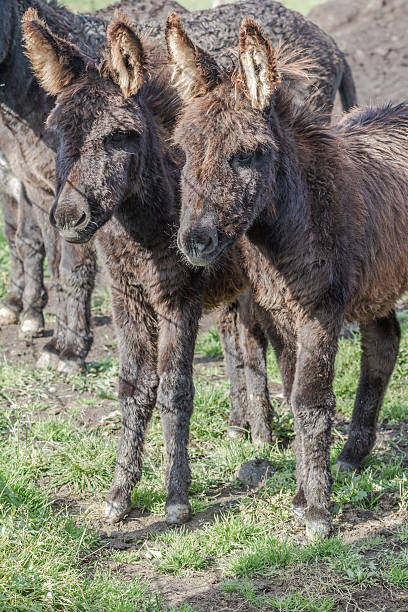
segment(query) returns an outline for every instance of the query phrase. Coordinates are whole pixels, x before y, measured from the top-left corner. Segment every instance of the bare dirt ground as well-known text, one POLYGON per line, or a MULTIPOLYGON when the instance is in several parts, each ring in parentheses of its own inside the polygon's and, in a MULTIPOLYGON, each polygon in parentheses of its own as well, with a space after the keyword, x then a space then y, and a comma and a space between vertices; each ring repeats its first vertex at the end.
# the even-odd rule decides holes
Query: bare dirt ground
POLYGON ((359 104, 383 103, 391 101, 395 103, 402 102, 408 98, 408 49, 407 40, 408 18, 408 4, 406 0, 330 0, 313 8, 307 16, 335 38, 339 46, 345 53, 352 69, 357 89, 359 104))

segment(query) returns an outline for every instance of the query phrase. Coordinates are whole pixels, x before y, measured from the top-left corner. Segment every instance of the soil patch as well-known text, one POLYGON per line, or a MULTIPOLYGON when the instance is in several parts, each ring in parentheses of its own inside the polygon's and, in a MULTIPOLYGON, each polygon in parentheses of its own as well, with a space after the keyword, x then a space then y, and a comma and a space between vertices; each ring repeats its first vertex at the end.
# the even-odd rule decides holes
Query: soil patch
POLYGON ((365 104, 389 102, 401 102, 408 98, 408 47, 407 43, 408 9, 406 0, 369 0, 362 2, 354 0, 330 0, 313 8, 308 17, 335 38, 340 48, 344 51, 352 69, 356 85, 359 104, 365 104))

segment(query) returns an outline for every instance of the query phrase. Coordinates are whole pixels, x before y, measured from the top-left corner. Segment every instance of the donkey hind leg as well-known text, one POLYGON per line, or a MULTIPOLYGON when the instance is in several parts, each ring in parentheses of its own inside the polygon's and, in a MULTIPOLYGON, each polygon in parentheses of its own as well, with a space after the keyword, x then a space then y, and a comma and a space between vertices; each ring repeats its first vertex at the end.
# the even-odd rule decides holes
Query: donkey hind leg
POLYGON ((231 438, 239 438, 244 435, 248 427, 246 415, 247 394, 246 389, 246 382, 243 357, 240 346, 238 327, 238 302, 228 304, 224 304, 216 310, 216 322, 223 350, 226 368, 230 384, 230 410, 227 434, 231 438))
POLYGON ((360 326, 362 347, 361 368, 360 379, 347 441, 338 459, 339 468, 344 471, 359 470, 364 459, 371 451, 375 443, 377 422, 387 385, 394 368, 398 353, 400 337, 400 327, 394 311, 387 317, 376 320, 365 326, 360 326))
POLYGON ((199 290, 195 296, 191 295, 190 300, 186 300, 187 304, 171 307, 162 312, 159 320, 160 328, 158 350, 158 371, 160 379, 157 402, 161 418, 165 441, 167 462, 166 471, 166 486, 167 490, 166 509, 166 523, 171 524, 183 524, 191 518, 191 508, 188 497, 188 491, 190 483, 190 470, 187 450, 189 438, 190 419, 193 410, 194 388, 192 377, 192 368, 195 343, 202 303, 197 300, 197 295, 201 297, 199 290))
POLYGON ((252 441, 256 444, 272 444, 272 439, 271 425, 274 413, 270 400, 267 382, 266 362, 267 340, 261 325, 261 319, 257 316, 258 312, 250 293, 246 293, 239 298, 239 329, 241 350, 244 357, 247 398, 247 408, 246 412, 251 432, 252 441))
MULTIPOLYGON (((292 332, 288 329, 283 331, 279 331, 270 315, 257 306, 258 317, 262 322, 263 328, 267 331, 268 339, 273 347, 277 359, 283 387, 283 395, 290 406, 290 399, 292 391, 296 366, 296 339, 292 332)), ((297 491, 292 503, 292 509, 295 515, 300 518, 304 516, 306 510, 307 504, 305 493, 305 486, 303 482, 303 450, 304 446, 302 429, 294 411, 292 410, 294 421, 295 439, 293 444, 293 448, 296 458, 296 475, 297 491)))
POLYGON ((152 313, 132 313, 135 318, 129 317, 129 305, 112 291, 112 299, 113 313, 117 329, 120 358, 119 381, 119 402, 122 415, 121 435, 118 449, 116 465, 113 481, 106 500, 105 515, 108 522, 115 523, 121 520, 131 509, 131 492, 141 477, 143 448, 146 430, 156 401, 158 383, 157 366, 157 335, 152 322, 152 313))
MULTIPOLYGON (((332 388, 334 366, 338 337, 341 329, 342 319, 341 313, 333 320, 331 315, 326 317, 326 311, 320 311, 311 319, 305 321, 298 330, 298 349, 295 378, 291 395, 291 403, 297 431, 297 451, 301 456, 301 474, 297 469, 297 477, 301 477, 301 489, 298 482, 298 497, 302 487, 307 503, 305 514, 306 532, 308 537, 328 535, 331 527, 330 514, 332 478, 330 467, 330 453, 331 427, 335 404, 335 400, 332 388)), ((332 311, 336 313, 334 305, 332 311)))
POLYGON ((24 277, 23 310, 20 316, 20 332, 23 337, 33 337, 42 335, 44 327, 43 310, 47 302, 47 294, 43 280, 43 268, 45 251, 42 233, 34 215, 33 207, 23 186, 18 212, 18 223, 16 235, 16 245, 18 253, 24 263, 24 277))
MULTIPOLYGON (((4 233, 9 246, 10 266, 10 287, 8 293, 3 299, 0 305, 0 326, 14 324, 18 322, 20 313, 23 308, 24 272, 23 261, 18 252, 16 242, 16 236, 18 220, 18 200, 9 193, 5 192, 0 194, 4 223, 4 233)), ((12 178, 19 190, 21 190, 19 180, 12 178)))
POLYGON ((61 317, 65 316, 66 321, 63 350, 60 354, 60 359, 57 371, 67 374, 74 373, 85 369, 85 359, 90 349, 93 339, 91 327, 91 300, 96 271, 96 254, 93 246, 77 246, 65 243, 62 246, 62 252, 60 268, 60 280, 64 302, 61 306, 64 312, 59 311, 61 317))

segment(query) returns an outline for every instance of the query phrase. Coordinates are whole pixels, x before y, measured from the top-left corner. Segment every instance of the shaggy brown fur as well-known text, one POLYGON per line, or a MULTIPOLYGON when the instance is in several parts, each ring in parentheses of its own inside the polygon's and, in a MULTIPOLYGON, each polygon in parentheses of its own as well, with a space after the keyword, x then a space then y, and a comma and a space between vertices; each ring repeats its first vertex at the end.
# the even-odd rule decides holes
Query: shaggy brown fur
POLYGON ((278 65, 269 41, 254 22, 245 19, 240 32, 240 72, 228 75, 219 68, 219 84, 210 83, 206 93, 192 101, 190 96, 174 136, 188 158, 182 175, 182 211, 178 243, 193 265, 207 266, 238 244, 257 302, 273 314, 286 352, 284 375, 295 421, 298 491, 294 500, 294 511, 304 517, 308 534, 328 534, 330 527, 330 505, 331 479, 329 454, 331 421, 335 404, 332 385, 338 338, 344 318, 360 323, 363 350, 360 381, 348 440, 338 460, 343 469, 359 469, 375 442, 377 420, 386 387, 397 357, 400 333, 394 310, 396 301, 408 287, 408 104, 354 110, 333 128, 321 126, 320 118, 310 107, 296 108, 291 104, 291 90, 286 87, 284 69, 278 65), (196 235, 212 246, 200 254, 195 247, 196 235), (274 80, 277 70, 281 72, 282 82, 274 80))
MULTIPOLYGON (((97 65, 83 57, 80 78, 75 78, 76 65, 72 67, 73 80, 58 96, 58 104, 48 123, 62 135, 57 161, 58 195, 52 214, 53 222, 65 238, 72 241, 86 241, 96 232, 97 241, 111 276, 114 314, 119 336, 120 354, 120 377, 119 394, 123 417, 122 434, 114 480, 108 499, 107 514, 111 520, 118 520, 129 508, 131 490, 139 478, 144 434, 156 399, 162 417, 168 459, 166 516, 169 522, 183 522, 190 514, 187 492, 189 481, 187 450, 189 423, 192 407, 191 361, 204 288, 204 304, 212 308, 221 300, 232 299, 247 286, 238 256, 228 257, 219 271, 209 275, 188 266, 180 260, 173 248, 173 231, 178 221, 177 189, 178 161, 166 143, 179 109, 179 101, 169 86, 169 74, 159 49, 151 48, 148 53, 141 53, 141 44, 126 22, 111 26, 107 61, 97 65), (123 63, 112 55, 112 48, 128 57, 123 63), (149 73, 140 78, 147 55, 150 63, 149 73), (137 94, 127 97, 135 83, 135 74, 139 87, 137 94), (129 74, 117 76, 125 65, 129 74), (116 35, 127 44, 117 44, 116 35)), ((253 351, 255 359, 248 359, 248 415, 254 435, 266 439, 270 410, 264 377, 254 376, 254 365, 264 362, 264 341, 262 331, 254 326, 259 316, 275 346, 279 359, 286 360, 286 353, 272 321, 259 307, 247 303, 243 332, 250 341, 241 343, 245 351, 253 351)), ((60 61, 66 66, 76 57, 75 53, 60 61)), ((331 97, 325 101, 330 107, 331 97)))

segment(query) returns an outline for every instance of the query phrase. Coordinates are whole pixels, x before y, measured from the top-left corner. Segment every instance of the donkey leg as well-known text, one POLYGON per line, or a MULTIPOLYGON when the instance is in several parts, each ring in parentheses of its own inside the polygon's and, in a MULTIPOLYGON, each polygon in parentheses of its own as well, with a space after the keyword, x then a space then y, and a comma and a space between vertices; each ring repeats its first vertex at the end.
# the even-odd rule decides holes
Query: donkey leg
POLYGON ((216 310, 216 322, 223 350, 226 368, 230 384, 230 410, 227 434, 230 438, 239 438, 243 436, 248 426, 246 415, 246 406, 247 400, 246 383, 243 356, 240 348, 237 317, 238 317, 238 302, 228 304, 224 304, 216 310))
POLYGON ((166 523, 171 524, 183 524, 191 518, 191 508, 188 497, 188 491, 190 483, 190 471, 187 448, 189 439, 190 420, 193 409, 194 387, 192 377, 192 367, 195 342, 202 305, 193 296, 187 304, 171 307, 161 312, 158 355, 158 372, 160 377, 157 404, 161 417, 165 441, 167 458, 166 477, 167 496, 166 503, 166 523))
POLYGON ((43 309, 47 302, 47 294, 43 280, 43 269, 45 250, 40 228, 34 216, 32 205, 23 187, 18 213, 18 225, 16 235, 16 245, 18 253, 24 263, 24 277, 23 310, 20 317, 21 331, 22 336, 34 337, 42 334, 44 325, 43 309))
POLYGON ((301 476, 303 492, 306 498, 307 506, 305 513, 306 533, 309 538, 315 535, 326 536, 330 533, 330 512, 332 477, 330 467, 330 441, 332 418, 334 413, 335 401, 332 385, 338 336, 340 332, 342 319, 340 315, 334 320, 324 311, 320 311, 316 316, 305 321, 298 331, 298 351, 295 378, 291 395, 291 401, 296 427, 300 434, 297 438, 297 445, 301 444, 300 452, 302 461, 301 476))
MULTIPOLYGON (((23 262, 18 252, 16 244, 16 236, 18 220, 18 201, 13 196, 5 192, 0 194, 4 221, 4 233, 9 246, 10 268, 10 287, 7 294, 0 304, 0 325, 8 325, 17 323, 19 319, 19 315, 23 308, 24 274, 23 262)), ((18 183, 17 179, 12 179, 18 183)))
POLYGON ((93 246, 77 246, 63 243, 60 270, 60 281, 64 298, 64 307, 66 315, 66 325, 64 343, 64 348, 60 355, 58 371, 67 374, 71 374, 85 369, 85 359, 92 345, 93 337, 90 323, 91 319, 91 299, 96 273, 96 254, 93 246))
POLYGON ((256 444, 270 444, 272 440, 272 434, 271 425, 274 414, 270 401, 267 383, 266 361, 267 341, 259 319, 251 294, 247 293, 239 298, 239 329, 241 349, 244 357, 247 398, 246 414, 251 430, 252 441, 256 444))
POLYGON ((152 315, 137 309, 137 305, 133 304, 129 307, 128 303, 112 292, 113 315, 116 323, 120 357, 119 380, 119 402, 122 415, 121 432, 113 481, 106 500, 105 515, 108 522, 113 523, 120 521, 131 509, 131 492, 141 477, 142 457, 146 430, 155 404, 158 384, 157 365, 157 337, 152 325, 152 315))
POLYGON ((44 368, 48 366, 57 367, 59 356, 64 346, 64 338, 63 331, 65 327, 65 323, 64 314, 61 315, 61 306, 64 302, 64 297, 61 292, 61 287, 59 275, 59 267, 61 259, 61 241, 56 231, 50 224, 47 211, 49 209, 46 202, 43 207, 37 206, 35 210, 36 217, 41 230, 45 248, 49 277, 49 287, 52 293, 52 299, 53 313, 55 317, 53 336, 43 347, 36 365, 40 368, 44 368))
MULTIPOLYGON (((266 329, 269 340, 273 347, 277 359, 283 387, 283 394, 289 404, 295 375, 297 350, 295 337, 289 329, 279 331, 272 318, 269 314, 262 312, 258 305, 258 317, 262 320, 264 329, 266 329)), ((297 490, 292 502, 292 509, 295 515, 299 517, 303 517, 306 511, 307 503, 305 492, 305 485, 303 479, 303 450, 304 446, 303 439, 303 432, 296 414, 293 410, 295 438, 293 444, 296 460, 296 476, 297 490)))
POLYGON ((372 451, 376 438, 376 429, 379 413, 390 377, 394 368, 398 353, 400 337, 400 327, 394 311, 388 317, 379 319, 361 327, 361 334, 362 350, 360 379, 347 441, 338 459, 338 464, 343 471, 359 470, 364 459, 372 451))

